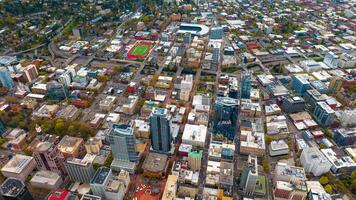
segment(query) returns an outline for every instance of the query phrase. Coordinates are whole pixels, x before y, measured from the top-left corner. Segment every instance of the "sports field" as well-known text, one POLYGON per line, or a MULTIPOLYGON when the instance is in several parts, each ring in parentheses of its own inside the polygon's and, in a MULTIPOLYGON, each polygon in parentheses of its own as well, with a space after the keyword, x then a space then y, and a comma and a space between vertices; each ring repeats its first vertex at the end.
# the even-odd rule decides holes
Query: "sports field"
POLYGON ((129 59, 134 60, 139 59, 143 59, 149 54, 151 47, 152 49, 152 44, 151 42, 141 41, 140 42, 136 42, 133 46, 129 51, 127 55, 129 59))
POLYGON ((142 44, 135 46, 132 52, 130 53, 133 55, 145 55, 149 49, 150 47, 150 46, 143 44, 144 45, 140 45, 142 44))

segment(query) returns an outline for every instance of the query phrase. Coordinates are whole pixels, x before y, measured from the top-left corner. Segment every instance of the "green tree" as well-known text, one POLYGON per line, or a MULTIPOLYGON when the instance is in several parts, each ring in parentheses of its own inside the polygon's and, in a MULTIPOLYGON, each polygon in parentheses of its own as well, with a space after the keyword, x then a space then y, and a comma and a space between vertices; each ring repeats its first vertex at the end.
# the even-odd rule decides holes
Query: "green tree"
POLYGON ((109 154, 108 158, 105 160, 104 165, 104 166, 109 168, 110 167, 113 160, 113 158, 112 154, 109 154))
POLYGON ((263 167, 263 170, 267 173, 271 172, 270 171, 270 167, 269 163, 265 160, 261 160, 263 161, 261 162, 263 167))
POLYGON ((327 184, 324 188, 327 193, 332 194, 333 190, 332 186, 329 184, 327 184))
POLYGON ((322 185, 325 185, 329 183, 329 181, 328 177, 324 176, 322 176, 322 178, 321 176, 319 180, 322 185))

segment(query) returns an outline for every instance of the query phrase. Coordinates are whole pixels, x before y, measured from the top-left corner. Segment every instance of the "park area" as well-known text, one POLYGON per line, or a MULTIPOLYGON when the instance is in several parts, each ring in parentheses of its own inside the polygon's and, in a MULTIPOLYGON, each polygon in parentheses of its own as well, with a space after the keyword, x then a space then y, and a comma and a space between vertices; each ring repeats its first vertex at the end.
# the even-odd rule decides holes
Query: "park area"
POLYGON ((145 59, 149 52, 152 47, 152 43, 150 42, 136 42, 133 46, 129 51, 127 55, 129 59, 133 60, 140 59, 145 59))

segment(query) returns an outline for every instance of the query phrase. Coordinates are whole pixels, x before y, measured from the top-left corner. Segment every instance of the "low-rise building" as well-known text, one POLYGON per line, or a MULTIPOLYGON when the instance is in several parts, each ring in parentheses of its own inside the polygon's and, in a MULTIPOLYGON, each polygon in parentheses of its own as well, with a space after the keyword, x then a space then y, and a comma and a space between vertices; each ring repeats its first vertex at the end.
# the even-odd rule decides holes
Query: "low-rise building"
POLYGON ((253 154, 259 156, 261 156, 265 154, 265 142, 264 133, 259 132, 245 131, 241 130, 240 139, 240 153, 250 155, 248 154, 253 154))
POLYGON ((278 156, 285 155, 289 154, 289 147, 285 140, 274 140, 276 141, 272 141, 269 146, 269 152, 270 156, 278 156))
POLYGON ((104 167, 100 167, 96 172, 90 183, 90 187, 92 192, 95 196, 99 196, 107 200, 112 200, 123 199, 128 186, 124 182, 120 180, 118 175, 113 173, 111 169, 104 167))
POLYGON ((66 135, 65 135, 59 143, 58 146, 59 151, 62 153, 65 158, 73 157, 76 158, 81 154, 83 153, 84 149, 84 140, 81 138, 73 137, 66 135))
POLYGON ((284 112, 290 113, 294 113, 303 111, 304 109, 305 102, 303 98, 301 97, 296 96, 294 97, 282 97, 278 100, 281 107, 284 112))
POLYGON ((332 165, 330 170, 334 173, 339 173, 345 171, 352 171, 356 170, 356 164, 350 156, 346 156, 337 154, 335 151, 330 148, 326 149, 321 149, 320 151, 324 154, 327 159, 331 164, 332 165))
POLYGON ((134 113, 136 110, 136 108, 138 104, 139 97, 134 95, 130 95, 128 98, 126 103, 122 105, 122 112, 126 114, 130 114, 130 115, 134 113))
MULTIPOLYGON (((334 132, 333 139, 336 144, 340 147, 347 146, 351 146, 355 144, 356 142, 356 128, 339 128, 341 129, 336 129, 334 132)), ((353 120, 355 120, 354 118, 353 120)))
POLYGON ((165 188, 163 192, 163 194, 161 198, 163 200, 175 200, 176 198, 177 187, 177 183, 178 177, 174 175, 169 175, 166 183, 165 188))
POLYGON ((94 137, 89 138, 84 144, 86 152, 89 154, 99 154, 101 147, 103 146, 102 141, 100 138, 94 137))
POLYGON ((76 120, 79 116, 80 112, 80 110, 73 105, 69 105, 67 106, 61 110, 56 114, 57 117, 62 118, 67 120, 72 121, 76 120))
POLYGON ((287 165, 289 164, 278 162, 275 168, 274 184, 273 195, 274 199, 282 200, 305 199, 307 195, 306 178, 304 169, 299 167, 293 166, 287 165))
POLYGON ((307 198, 310 200, 321 200, 319 199, 326 200, 332 200, 331 195, 327 193, 324 189, 324 188, 319 181, 307 181, 306 183, 308 190, 308 194, 307 198))
POLYGON ((35 161, 33 157, 20 154, 17 154, 11 158, 1 169, 2 174, 6 177, 12 177, 20 180, 25 181, 28 175, 32 172, 36 165, 35 161))
POLYGON ((146 157, 142 167, 144 171, 143 174, 144 176, 151 177, 159 178, 163 177, 166 173, 167 169, 167 164, 168 156, 164 154, 154 153, 150 152, 152 153, 149 153, 147 157, 146 157))
POLYGON ((104 99, 99 102, 99 106, 100 110, 104 111, 108 111, 112 110, 115 104, 117 98, 114 96, 106 96, 104 99))
POLYGON ((184 130, 182 138, 182 143, 192 145, 193 147, 202 148, 204 147, 207 131, 207 127, 203 125, 198 125, 186 124, 184 130))
POLYGON ((42 189, 53 190, 54 190, 58 189, 61 185, 63 183, 62 178, 58 173, 49 171, 44 171, 42 170, 35 173, 35 174, 30 181, 30 184, 34 187, 42 189))
POLYGON ((2 198, 8 200, 6 199, 13 200, 35 200, 31 195, 31 194, 28 190, 25 184, 22 180, 11 177, 9 177, 4 181, 0 187, 0 191, 1 195, 2 198))

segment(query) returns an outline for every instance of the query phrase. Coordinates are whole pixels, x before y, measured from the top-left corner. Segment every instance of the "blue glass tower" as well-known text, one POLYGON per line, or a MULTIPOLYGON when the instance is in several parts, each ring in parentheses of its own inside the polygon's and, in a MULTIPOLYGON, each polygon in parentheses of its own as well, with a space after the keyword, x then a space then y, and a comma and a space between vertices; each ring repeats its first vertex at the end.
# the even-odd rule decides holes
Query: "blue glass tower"
POLYGON ((167 109, 159 108, 154 108, 149 119, 150 123, 151 139, 152 149, 155 151, 163 153, 167 153, 171 150, 172 134, 171 136, 170 125, 170 118, 168 114, 168 110, 167 109))
POLYGON ((61 101, 69 97, 69 91, 67 87, 66 86, 59 83, 55 81, 53 81, 48 83, 47 84, 47 90, 49 99, 53 100, 54 101, 61 101))
POLYGON ((238 104, 237 100, 232 98, 226 97, 218 97, 215 103, 214 108, 213 129, 215 134, 221 134, 231 140, 233 140, 235 136, 237 126, 238 110, 238 104))
POLYGON ((6 89, 10 89, 14 87, 14 83, 11 77, 11 75, 9 71, 5 68, 1 67, 3 68, 0 68, 0 81, 3 87, 8 88, 6 89))
POLYGON ((251 74, 250 72, 246 72, 246 73, 242 75, 241 80, 241 98, 245 99, 249 99, 250 97, 252 81, 251 78, 251 74))
POLYGON ((4 134, 6 131, 7 130, 3 121, 0 119, 0 136, 4 134))

